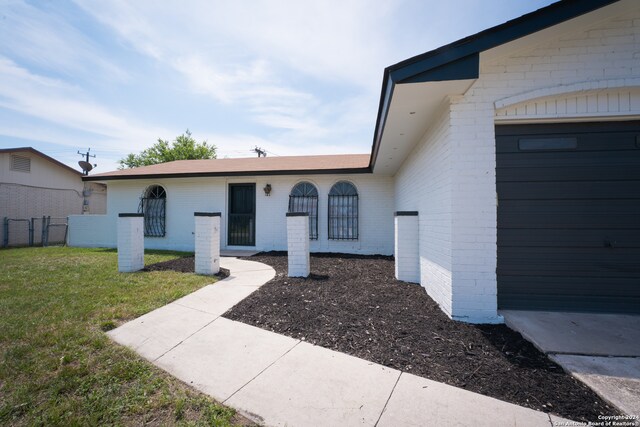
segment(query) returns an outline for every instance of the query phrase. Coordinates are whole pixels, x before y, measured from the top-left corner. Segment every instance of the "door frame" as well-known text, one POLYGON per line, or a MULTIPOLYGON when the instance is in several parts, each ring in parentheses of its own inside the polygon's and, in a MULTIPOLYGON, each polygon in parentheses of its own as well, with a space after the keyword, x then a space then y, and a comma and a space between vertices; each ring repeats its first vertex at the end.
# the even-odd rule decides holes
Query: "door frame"
POLYGON ((256 182, 235 182, 233 183, 227 183, 228 194, 227 199, 227 236, 227 246, 242 247, 256 247, 256 213, 257 209, 256 202, 256 182), (253 191, 253 196, 252 200, 253 206, 253 226, 251 232, 251 244, 246 245, 230 244, 231 238, 230 234, 232 229, 231 226, 231 212, 233 187, 252 187, 253 191))

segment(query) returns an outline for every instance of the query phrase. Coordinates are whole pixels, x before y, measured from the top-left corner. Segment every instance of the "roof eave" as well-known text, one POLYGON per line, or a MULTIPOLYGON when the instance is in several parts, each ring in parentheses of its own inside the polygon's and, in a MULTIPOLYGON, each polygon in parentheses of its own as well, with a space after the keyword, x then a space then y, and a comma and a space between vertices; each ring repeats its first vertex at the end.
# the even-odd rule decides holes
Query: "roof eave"
POLYGON ((482 52, 558 24, 617 2, 621 0, 564 0, 552 4, 543 8, 433 50, 402 61, 386 68, 384 72, 381 94, 374 132, 369 167, 373 170, 376 162, 388 112, 393 96, 395 84, 468 79, 479 77, 479 56, 482 52))
POLYGON ((18 147, 14 148, 0 149, 0 153, 25 152, 29 152, 33 154, 37 155, 67 170, 68 171, 80 176, 82 176, 82 172, 78 171, 63 163, 35 149, 31 147, 18 147))
POLYGON ((101 176, 97 175, 91 176, 84 176, 82 181, 102 181, 125 180, 150 179, 177 178, 223 177, 230 176, 236 177, 243 176, 253 176, 306 175, 343 174, 362 174, 371 173, 371 168, 367 166, 368 167, 356 168, 317 169, 301 170, 285 170, 263 171, 245 171, 223 172, 195 172, 155 174, 135 175, 124 175, 101 176))

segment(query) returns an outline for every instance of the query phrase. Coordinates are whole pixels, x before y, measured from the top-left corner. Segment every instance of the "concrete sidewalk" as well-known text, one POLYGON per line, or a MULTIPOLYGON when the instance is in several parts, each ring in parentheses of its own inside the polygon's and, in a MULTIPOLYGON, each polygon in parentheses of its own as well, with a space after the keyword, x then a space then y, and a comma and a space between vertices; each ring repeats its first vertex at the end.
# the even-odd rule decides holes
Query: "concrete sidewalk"
POLYGON ((232 271, 229 278, 206 287, 117 328, 108 333, 115 341, 129 347, 173 375, 263 425, 317 426, 321 425, 410 426, 438 425, 457 426, 551 426, 566 420, 416 376, 245 324, 219 316, 276 275, 272 268, 259 263, 222 257, 222 266, 232 271))

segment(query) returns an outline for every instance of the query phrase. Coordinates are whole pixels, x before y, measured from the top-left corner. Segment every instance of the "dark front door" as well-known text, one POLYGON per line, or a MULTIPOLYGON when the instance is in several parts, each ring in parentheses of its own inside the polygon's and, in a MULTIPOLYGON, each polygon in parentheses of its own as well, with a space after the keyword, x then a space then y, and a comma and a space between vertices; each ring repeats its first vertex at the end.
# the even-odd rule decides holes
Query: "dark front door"
POLYGON ((255 184, 229 184, 229 215, 228 238, 228 245, 233 246, 255 246, 255 184))
POLYGON ((500 309, 516 309, 640 313, 640 122, 611 122, 544 125, 497 126, 496 169, 498 199, 497 220, 498 259, 497 263, 498 305, 500 309))

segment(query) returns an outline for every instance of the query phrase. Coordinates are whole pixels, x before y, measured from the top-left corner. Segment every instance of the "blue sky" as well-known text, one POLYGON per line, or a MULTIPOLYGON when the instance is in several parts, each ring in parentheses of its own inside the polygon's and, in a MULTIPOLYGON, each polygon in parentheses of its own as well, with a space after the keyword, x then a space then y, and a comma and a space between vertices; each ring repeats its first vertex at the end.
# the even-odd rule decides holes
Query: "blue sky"
POLYGON ((189 129, 197 140, 216 144, 219 158, 252 156, 251 149, 256 145, 275 155, 366 153, 370 150, 384 68, 412 56, 417 55, 552 3, 544 0, 429 1, 419 0, 225 1, 114 0, 32 1, 0 0, 0 148, 31 146, 77 169, 78 150, 96 153, 97 173, 116 169, 118 159, 151 146, 158 138, 171 139, 189 129))

